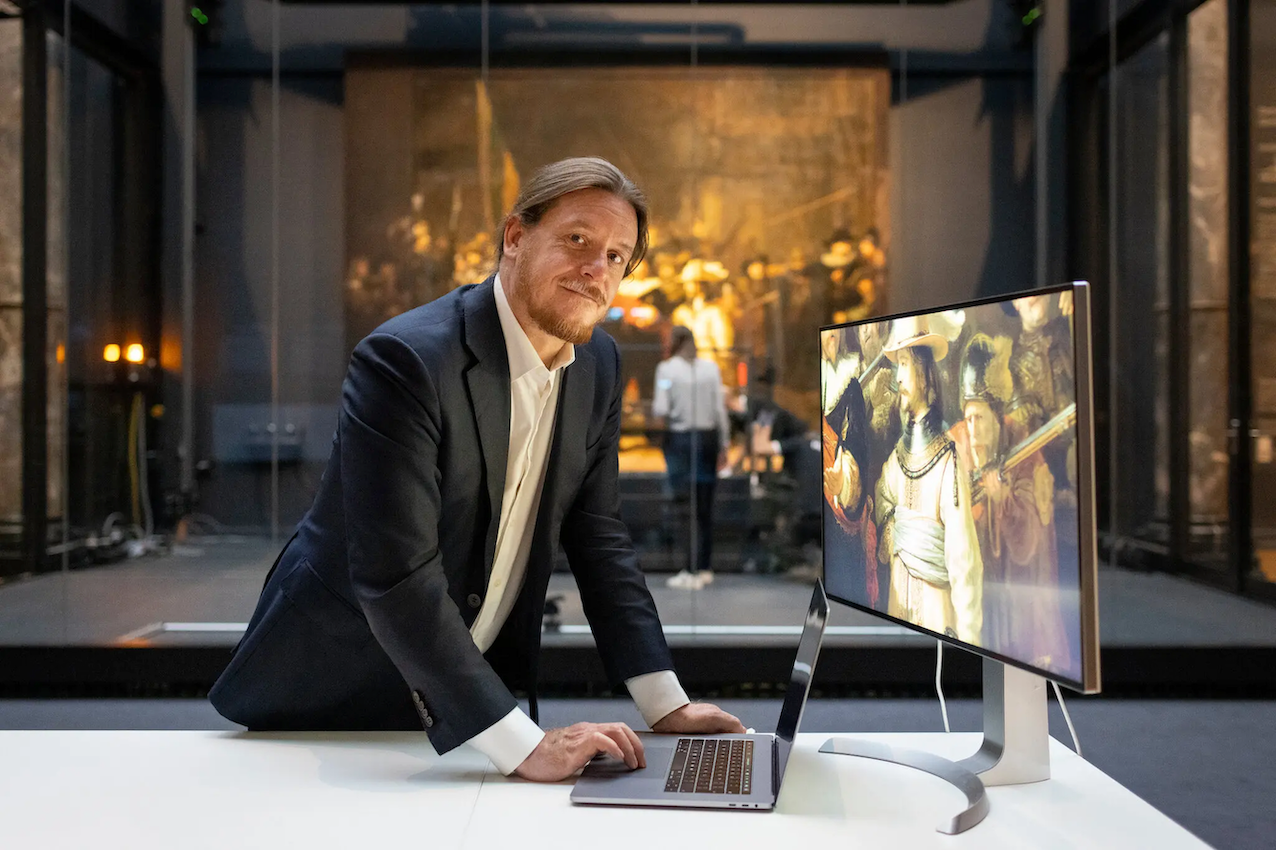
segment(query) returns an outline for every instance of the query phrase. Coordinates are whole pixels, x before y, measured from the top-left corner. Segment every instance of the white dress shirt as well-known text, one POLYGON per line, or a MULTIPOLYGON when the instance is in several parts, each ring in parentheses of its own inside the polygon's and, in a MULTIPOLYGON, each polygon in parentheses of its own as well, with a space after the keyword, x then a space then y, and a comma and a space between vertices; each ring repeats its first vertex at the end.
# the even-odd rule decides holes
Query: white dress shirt
MULTIPOLYGON (((514 607, 523 585, 546 473, 563 368, 574 362, 574 346, 567 343, 546 368, 512 311, 498 275, 493 289, 510 365, 511 415, 507 470, 492 570, 483 603, 470 631, 478 649, 487 652, 514 607)), ((503 774, 511 774, 545 737, 543 731, 518 707, 468 742, 488 757, 503 774)), ((626 681, 635 704, 649 726, 689 702, 672 669, 637 676, 626 681)))
POLYGON ((698 357, 691 359, 676 354, 657 365, 652 412, 653 417, 665 418, 669 431, 678 432, 718 430, 721 449, 729 445, 730 429, 720 368, 714 360, 698 357))

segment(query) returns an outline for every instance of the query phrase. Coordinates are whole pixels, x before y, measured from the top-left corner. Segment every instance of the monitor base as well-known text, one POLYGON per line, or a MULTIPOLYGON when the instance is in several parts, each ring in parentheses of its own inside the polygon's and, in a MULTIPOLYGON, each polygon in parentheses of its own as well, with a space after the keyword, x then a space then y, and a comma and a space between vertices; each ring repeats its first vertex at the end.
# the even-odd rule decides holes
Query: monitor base
POLYGON ((984 739, 979 750, 968 758, 955 761, 928 753, 846 738, 831 738, 820 748, 820 752, 864 757, 896 763, 930 773, 952 784, 967 796, 967 808, 936 828, 944 834, 957 834, 977 825, 989 812, 989 803, 985 789, 990 786, 1032 783, 1048 779, 1050 775, 1046 679, 985 657, 983 661, 984 683, 983 701, 984 719, 984 739))
POLYGON ((891 762, 927 772, 952 784, 966 795, 968 807, 936 827, 937 831, 947 834, 958 834, 980 823, 990 810, 984 784, 977 775, 957 762, 930 753, 848 738, 831 738, 821 746, 820 752, 862 757, 891 762))

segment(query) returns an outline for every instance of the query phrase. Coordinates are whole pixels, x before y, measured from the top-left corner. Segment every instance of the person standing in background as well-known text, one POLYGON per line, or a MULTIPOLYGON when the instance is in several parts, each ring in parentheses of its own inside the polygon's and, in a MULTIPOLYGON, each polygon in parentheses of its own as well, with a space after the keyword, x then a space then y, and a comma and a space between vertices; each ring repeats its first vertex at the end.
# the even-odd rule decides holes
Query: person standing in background
POLYGON ((698 357, 696 341, 691 329, 678 324, 671 332, 671 357, 657 365, 652 415, 665 423, 664 451, 670 502, 678 515, 694 515, 687 567, 668 580, 668 586, 680 589, 697 590, 712 582, 712 510, 718 470, 724 467, 730 433, 720 368, 714 360, 698 357))

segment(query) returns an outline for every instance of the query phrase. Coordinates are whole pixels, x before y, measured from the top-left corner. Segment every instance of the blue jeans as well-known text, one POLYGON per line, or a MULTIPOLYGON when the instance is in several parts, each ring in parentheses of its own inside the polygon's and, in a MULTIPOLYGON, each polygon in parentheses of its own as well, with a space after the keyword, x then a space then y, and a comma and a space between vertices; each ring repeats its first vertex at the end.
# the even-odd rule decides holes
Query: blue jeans
POLYGON ((692 493, 692 485, 694 480, 696 544, 693 552, 689 546, 687 568, 691 573, 711 569, 712 545, 712 510, 717 478, 717 462, 720 444, 719 432, 715 429, 690 432, 667 432, 663 448, 667 469, 666 510, 670 521, 667 525, 668 533, 686 529, 685 536, 689 536, 692 493))

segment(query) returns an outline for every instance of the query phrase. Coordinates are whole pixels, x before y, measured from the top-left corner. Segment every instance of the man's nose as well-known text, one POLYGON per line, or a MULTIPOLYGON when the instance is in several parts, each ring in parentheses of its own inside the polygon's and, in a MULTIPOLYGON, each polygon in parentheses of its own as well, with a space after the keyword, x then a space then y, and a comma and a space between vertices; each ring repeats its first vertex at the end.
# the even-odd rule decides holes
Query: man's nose
POLYGON ((582 264, 581 270, 584 275, 594 280, 600 280, 605 277, 607 269, 607 256, 605 251, 587 258, 582 264))

